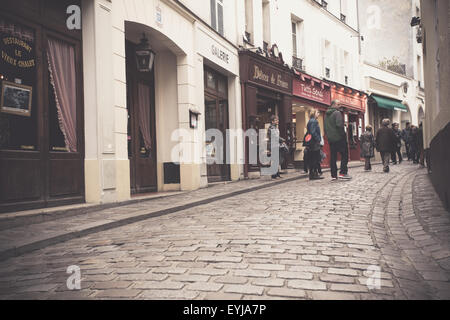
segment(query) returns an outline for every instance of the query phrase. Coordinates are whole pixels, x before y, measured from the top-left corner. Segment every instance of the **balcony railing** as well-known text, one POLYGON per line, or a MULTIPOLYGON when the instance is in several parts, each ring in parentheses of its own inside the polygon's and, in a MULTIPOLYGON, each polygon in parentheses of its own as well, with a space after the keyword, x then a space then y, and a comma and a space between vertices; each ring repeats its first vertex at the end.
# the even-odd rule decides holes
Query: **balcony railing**
POLYGON ((303 59, 298 58, 294 56, 293 57, 293 63, 292 61, 293 68, 294 68, 299 71, 304 71, 303 60, 303 59))

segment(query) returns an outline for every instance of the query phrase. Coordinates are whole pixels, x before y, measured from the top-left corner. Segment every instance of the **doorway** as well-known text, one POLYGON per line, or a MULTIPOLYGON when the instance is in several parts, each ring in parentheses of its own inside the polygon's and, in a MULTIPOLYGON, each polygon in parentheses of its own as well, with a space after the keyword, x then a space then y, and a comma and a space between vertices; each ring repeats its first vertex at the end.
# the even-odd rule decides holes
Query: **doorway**
POLYGON ((222 134, 223 139, 222 150, 216 150, 220 145, 213 138, 206 142, 207 157, 214 159, 223 158, 222 164, 211 161, 212 163, 207 165, 208 182, 212 183, 230 180, 230 166, 226 162, 228 151, 228 145, 226 142, 228 128, 229 130, 228 105, 228 92, 227 77, 220 74, 209 68, 205 68, 205 130, 216 129, 222 134), (222 157, 217 157, 217 152, 221 152, 222 157))
POLYGON ((128 132, 128 153, 130 164, 130 186, 132 195, 153 192, 157 192, 156 130, 155 121, 155 100, 154 69, 150 72, 138 72, 136 64, 135 54, 135 44, 127 40, 126 45, 127 92, 128 132))

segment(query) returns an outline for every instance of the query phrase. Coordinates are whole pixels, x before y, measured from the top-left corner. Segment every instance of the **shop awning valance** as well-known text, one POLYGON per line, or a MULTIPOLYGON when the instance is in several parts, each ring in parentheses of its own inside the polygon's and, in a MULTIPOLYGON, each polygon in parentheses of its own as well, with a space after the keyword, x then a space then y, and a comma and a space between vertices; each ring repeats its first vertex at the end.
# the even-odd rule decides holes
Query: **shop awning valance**
POLYGON ((390 110, 396 110, 404 112, 408 111, 407 107, 400 102, 400 101, 380 96, 374 95, 370 96, 375 100, 378 105, 378 107, 390 110))

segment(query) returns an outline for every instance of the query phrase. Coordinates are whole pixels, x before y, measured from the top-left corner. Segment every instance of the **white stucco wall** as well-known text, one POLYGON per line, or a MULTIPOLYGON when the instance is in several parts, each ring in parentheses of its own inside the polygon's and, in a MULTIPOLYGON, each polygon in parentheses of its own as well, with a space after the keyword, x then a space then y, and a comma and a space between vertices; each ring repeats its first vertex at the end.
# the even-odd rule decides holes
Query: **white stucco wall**
MULTIPOLYGON (((325 78, 325 66, 332 68, 331 80, 345 84, 345 75, 349 77, 349 86, 357 89, 361 87, 359 72, 359 41, 357 29, 357 13, 355 1, 348 1, 348 25, 341 22, 336 16, 340 16, 339 2, 333 1, 328 1, 328 12, 313 1, 273 1, 271 19, 271 32, 272 44, 276 43, 283 55, 284 60, 288 65, 292 65, 293 48, 292 39, 292 29, 291 24, 292 18, 303 20, 303 36, 298 33, 298 48, 303 54, 304 63, 307 73, 319 78, 325 78), (324 40, 331 42, 331 50, 329 60, 324 59, 324 40), (347 64, 344 60, 344 52, 348 53, 347 64)), ((262 30, 262 16, 259 11, 260 1, 255 1, 258 9, 254 9, 254 20, 258 30, 262 30)), ((255 47, 263 47, 262 34, 255 32, 255 47)))

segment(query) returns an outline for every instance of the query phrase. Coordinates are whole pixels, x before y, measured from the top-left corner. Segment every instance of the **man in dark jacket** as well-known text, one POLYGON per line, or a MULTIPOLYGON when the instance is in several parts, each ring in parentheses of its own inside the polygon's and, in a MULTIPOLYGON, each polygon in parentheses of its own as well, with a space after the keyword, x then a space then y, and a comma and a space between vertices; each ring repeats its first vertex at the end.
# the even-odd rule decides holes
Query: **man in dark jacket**
POLYGON ((401 150, 402 142, 401 144, 402 139, 401 136, 402 134, 400 130, 399 129, 399 125, 398 123, 394 123, 392 126, 392 128, 396 137, 396 146, 394 151, 391 156, 392 156, 392 161, 395 166, 397 164, 397 154, 398 156, 399 161, 398 163, 401 164, 403 160, 402 153, 401 155, 401 150))
POLYGON ((408 159, 409 162, 411 160, 410 145, 411 126, 410 122, 408 122, 406 123, 406 127, 402 132, 402 138, 405 143, 406 151, 408 159))
POLYGON ((424 151, 423 132, 423 126, 422 121, 419 125, 419 129, 417 131, 417 135, 416 139, 417 139, 416 143, 417 147, 417 152, 416 161, 423 167, 425 166, 424 159, 424 151))
POLYGON ((415 125, 411 126, 411 131, 409 139, 410 146, 410 150, 411 158, 412 159, 414 164, 418 164, 417 157, 418 153, 418 129, 415 125))
POLYGON ((376 149, 380 152, 383 163, 384 170, 385 174, 390 172, 389 164, 391 156, 391 153, 395 151, 397 143, 396 142, 397 139, 393 130, 389 128, 390 122, 389 118, 382 121, 382 127, 378 131, 376 137, 376 149))
POLYGON ((348 147, 347 136, 344 127, 344 121, 342 113, 339 111, 340 103, 338 100, 334 100, 326 113, 324 128, 325 130, 325 134, 328 140, 330 146, 331 156, 330 162, 332 179, 333 181, 338 179, 337 164, 336 165, 338 151, 341 155, 341 163, 339 179, 352 179, 348 174, 348 147))

